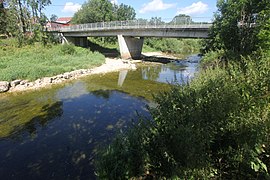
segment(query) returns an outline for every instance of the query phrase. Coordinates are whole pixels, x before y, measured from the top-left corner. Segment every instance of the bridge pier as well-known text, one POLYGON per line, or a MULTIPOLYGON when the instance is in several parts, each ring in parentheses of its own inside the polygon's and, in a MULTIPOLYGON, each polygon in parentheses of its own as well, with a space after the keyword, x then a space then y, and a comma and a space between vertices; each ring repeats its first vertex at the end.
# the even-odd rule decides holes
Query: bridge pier
POLYGON ((64 43, 71 43, 75 45, 75 46, 86 47, 88 46, 88 42, 87 37, 65 37, 66 40, 61 42, 64 43))
POLYGON ((118 39, 119 47, 120 47, 120 51, 122 59, 137 59, 141 58, 141 54, 143 45, 144 39, 143 37, 137 38, 129 36, 117 35, 118 39))

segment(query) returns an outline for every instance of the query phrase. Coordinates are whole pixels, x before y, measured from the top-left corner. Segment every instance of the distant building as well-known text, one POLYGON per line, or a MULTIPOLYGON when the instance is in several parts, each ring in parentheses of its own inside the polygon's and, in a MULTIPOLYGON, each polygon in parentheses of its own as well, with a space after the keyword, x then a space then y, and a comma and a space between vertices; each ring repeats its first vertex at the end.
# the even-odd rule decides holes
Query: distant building
POLYGON ((70 23, 72 18, 70 17, 61 17, 59 18, 55 21, 51 21, 47 22, 46 27, 48 30, 52 30, 56 29, 54 30, 61 28, 61 27, 70 26, 70 23))
POLYGON ((72 19, 72 17, 62 17, 58 18, 55 22, 65 24, 67 25, 68 23, 69 25, 72 19))

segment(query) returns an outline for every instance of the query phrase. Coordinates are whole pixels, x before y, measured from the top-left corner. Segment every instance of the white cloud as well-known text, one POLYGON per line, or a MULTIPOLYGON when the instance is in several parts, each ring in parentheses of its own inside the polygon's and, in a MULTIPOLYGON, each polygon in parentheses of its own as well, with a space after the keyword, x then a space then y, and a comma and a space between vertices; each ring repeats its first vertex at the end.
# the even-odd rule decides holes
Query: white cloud
POLYGON ((204 3, 200 1, 196 3, 194 3, 191 5, 183 8, 179 8, 177 12, 177 14, 183 14, 190 15, 201 14, 205 12, 209 9, 208 6, 208 4, 204 4, 204 3))
POLYGON ((61 11, 64 12, 74 13, 77 12, 81 7, 81 5, 77 3, 76 4, 72 2, 67 2, 65 5, 63 10, 61 11))
POLYGON ((117 6, 118 2, 117 0, 111 0, 112 5, 113 4, 116 4, 117 6))
POLYGON ((139 12, 141 13, 145 13, 147 12, 156 11, 165 10, 176 6, 176 4, 167 4, 162 2, 164 1, 160 0, 152 0, 152 1, 148 3, 143 5, 142 10, 141 8, 139 12))

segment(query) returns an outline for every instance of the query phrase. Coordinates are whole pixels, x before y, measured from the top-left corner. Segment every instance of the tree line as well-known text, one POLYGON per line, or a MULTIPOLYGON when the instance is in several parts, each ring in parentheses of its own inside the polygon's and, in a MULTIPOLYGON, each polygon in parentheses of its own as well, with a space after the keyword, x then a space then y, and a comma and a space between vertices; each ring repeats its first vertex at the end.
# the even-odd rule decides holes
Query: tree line
POLYGON ((47 19, 44 13, 44 8, 52 3, 50 0, 4 0, 0 2, 0 33, 5 34, 11 37, 17 37, 19 45, 20 47, 30 36, 32 41, 40 41, 44 37, 43 30, 45 24, 47 19))

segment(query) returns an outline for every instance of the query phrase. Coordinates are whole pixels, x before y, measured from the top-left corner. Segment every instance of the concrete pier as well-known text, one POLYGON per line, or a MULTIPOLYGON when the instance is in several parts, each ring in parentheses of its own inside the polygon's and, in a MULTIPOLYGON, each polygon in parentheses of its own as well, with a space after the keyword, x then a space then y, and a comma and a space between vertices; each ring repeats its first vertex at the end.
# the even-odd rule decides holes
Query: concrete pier
POLYGON ((118 39, 119 46, 120 48, 121 58, 124 59, 139 59, 141 58, 141 54, 144 40, 145 39, 141 37, 139 38, 134 37, 119 35, 117 35, 118 39))

